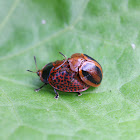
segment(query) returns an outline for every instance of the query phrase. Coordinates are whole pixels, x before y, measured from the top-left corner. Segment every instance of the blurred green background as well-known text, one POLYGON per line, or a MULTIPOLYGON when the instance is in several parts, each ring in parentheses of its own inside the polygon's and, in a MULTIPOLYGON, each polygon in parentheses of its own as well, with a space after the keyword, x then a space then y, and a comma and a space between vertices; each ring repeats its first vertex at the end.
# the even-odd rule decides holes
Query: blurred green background
POLYGON ((140 140, 140 44, 140 0, 64 0, 0 0, 0 140, 36 140, 40 139, 59 140, 79 140, 91 139, 104 140, 140 140), (40 87, 42 83, 37 75, 26 71, 28 69, 35 71, 35 66, 33 56, 36 56, 38 67, 41 68, 47 63, 64 58, 58 53, 60 51, 68 57, 75 53, 85 53, 97 60, 102 66, 104 74, 102 84, 97 88, 90 87, 87 91, 83 92, 82 96, 78 97, 76 93, 71 93, 59 92, 61 97, 57 100, 53 99, 55 95, 52 87, 48 85, 39 92, 34 92, 34 89, 40 87))

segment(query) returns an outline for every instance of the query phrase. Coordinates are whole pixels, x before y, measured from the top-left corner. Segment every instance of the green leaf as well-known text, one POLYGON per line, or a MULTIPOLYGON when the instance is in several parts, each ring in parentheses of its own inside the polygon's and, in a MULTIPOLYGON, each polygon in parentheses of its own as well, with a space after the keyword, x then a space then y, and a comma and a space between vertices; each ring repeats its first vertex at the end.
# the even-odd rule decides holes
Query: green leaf
POLYGON ((140 140, 140 50, 140 22, 139 18, 140 12, 140 0, 106 0, 53 0, 1 0, 0 3, 0 87, 0 140, 27 140, 44 139, 55 140, 70 139, 74 140, 81 139, 128 140, 140 140), (75 53, 85 53, 97 60, 102 65, 104 77, 101 86, 95 88, 91 87, 82 94, 79 98, 76 93, 71 93, 59 92, 60 96, 58 100, 54 99, 55 94, 50 84, 37 93, 33 90, 43 84, 35 74, 25 71, 28 69, 36 71, 33 56, 37 57, 37 64, 40 69, 48 63, 57 60, 61 60, 64 58, 57 52, 61 52, 68 57, 75 53))

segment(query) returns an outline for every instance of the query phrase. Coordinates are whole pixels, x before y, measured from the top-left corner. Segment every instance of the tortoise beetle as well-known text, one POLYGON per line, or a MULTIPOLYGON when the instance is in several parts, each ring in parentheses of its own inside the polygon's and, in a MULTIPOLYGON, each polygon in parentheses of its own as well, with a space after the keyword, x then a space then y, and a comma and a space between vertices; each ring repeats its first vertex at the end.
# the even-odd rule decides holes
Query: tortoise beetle
POLYGON ((102 80, 103 74, 102 68, 100 64, 94 59, 85 54, 76 53, 72 55, 68 60, 70 67, 74 72, 78 72, 80 77, 82 81, 86 83, 86 84, 94 87, 98 87, 100 84, 102 80))
POLYGON ((54 89, 55 94, 56 94, 55 98, 57 99, 59 96, 58 91, 57 93, 56 89, 61 91, 68 92, 77 92, 79 97, 80 96, 83 94, 79 93, 86 90, 91 86, 95 87, 99 86, 102 80, 103 74, 102 68, 98 62, 92 58, 85 54, 76 53, 71 56, 72 57, 67 59, 66 56, 60 52, 58 52, 66 58, 62 60, 58 60, 54 62, 49 63, 46 65, 40 70, 38 70, 35 55, 34 57, 36 68, 37 71, 35 72, 28 70, 27 71, 35 73, 40 77, 40 79, 44 84, 44 85, 37 89, 34 90, 37 92, 45 86, 45 85, 50 84, 54 89))

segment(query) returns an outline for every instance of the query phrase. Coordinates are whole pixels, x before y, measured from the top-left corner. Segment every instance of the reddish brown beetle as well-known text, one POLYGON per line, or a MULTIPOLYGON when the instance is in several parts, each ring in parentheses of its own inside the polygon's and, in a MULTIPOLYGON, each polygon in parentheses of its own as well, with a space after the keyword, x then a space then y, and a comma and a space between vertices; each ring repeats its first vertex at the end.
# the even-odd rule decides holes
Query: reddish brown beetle
POLYGON ((80 77, 82 80, 83 81, 87 84, 91 86, 95 87, 99 86, 102 80, 103 75, 102 68, 98 62, 94 59, 85 54, 75 53, 77 54, 73 54, 68 60, 70 67, 74 72, 78 72, 80 76, 80 77))
MULTIPOLYGON (((37 69, 36 58, 34 57, 35 62, 36 66, 37 72, 35 72, 40 78, 43 83, 44 81, 44 85, 39 88, 35 90, 36 92, 40 90, 45 85, 49 84, 53 87, 56 94, 55 98, 58 98, 59 96, 58 91, 57 93, 56 89, 61 91, 68 92, 77 92, 80 97, 81 93, 79 93, 86 90, 91 86, 95 87, 99 86, 102 80, 103 74, 102 68, 98 62, 92 58, 85 54, 76 53, 71 56, 72 57, 67 59, 62 53, 59 54, 62 54, 65 58, 65 59, 60 61, 58 60, 54 62, 49 63, 46 65, 40 70, 37 69)), ((28 70, 27 71, 31 72, 33 71, 28 70)))

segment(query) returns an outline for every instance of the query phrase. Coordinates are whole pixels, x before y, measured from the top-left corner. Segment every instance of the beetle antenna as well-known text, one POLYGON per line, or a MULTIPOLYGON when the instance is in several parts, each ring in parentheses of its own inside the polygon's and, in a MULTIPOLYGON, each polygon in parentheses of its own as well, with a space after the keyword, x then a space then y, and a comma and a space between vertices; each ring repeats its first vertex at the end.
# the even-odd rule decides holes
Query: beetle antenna
POLYGON ((63 63, 54 69, 55 70, 59 69, 67 60, 67 58, 63 53, 59 52, 62 56, 63 54, 63 56, 65 59, 63 63))
POLYGON ((63 53, 59 52, 60 54, 64 56, 65 59, 67 59, 67 58, 63 53))
POLYGON ((35 66, 36 64, 36 70, 38 71, 36 60, 36 57, 34 55, 35 66))
POLYGON ((37 65, 36 61, 36 57, 34 55, 35 66, 36 64, 36 69, 37 71, 36 72, 30 71, 32 70, 26 70, 33 73, 37 73, 38 71, 37 65))

